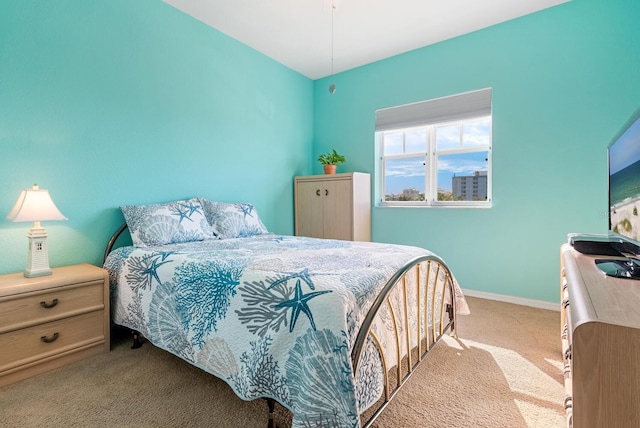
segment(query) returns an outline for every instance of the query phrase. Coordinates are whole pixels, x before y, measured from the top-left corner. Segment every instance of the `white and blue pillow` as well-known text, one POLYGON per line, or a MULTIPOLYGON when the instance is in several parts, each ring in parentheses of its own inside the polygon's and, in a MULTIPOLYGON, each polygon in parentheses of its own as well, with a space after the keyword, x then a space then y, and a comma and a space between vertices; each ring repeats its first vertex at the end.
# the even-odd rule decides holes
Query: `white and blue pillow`
POLYGON ((201 241, 207 239, 215 239, 215 235, 206 217, 201 202, 196 198, 177 201, 162 204, 140 205, 129 205, 120 207, 129 229, 133 245, 140 247, 153 246, 196 241, 201 241))
POLYGON ((199 198, 204 210, 205 216, 212 228, 215 235, 221 239, 248 237, 269 233, 267 229, 261 220, 255 207, 249 203, 235 203, 211 201, 204 198, 199 198))

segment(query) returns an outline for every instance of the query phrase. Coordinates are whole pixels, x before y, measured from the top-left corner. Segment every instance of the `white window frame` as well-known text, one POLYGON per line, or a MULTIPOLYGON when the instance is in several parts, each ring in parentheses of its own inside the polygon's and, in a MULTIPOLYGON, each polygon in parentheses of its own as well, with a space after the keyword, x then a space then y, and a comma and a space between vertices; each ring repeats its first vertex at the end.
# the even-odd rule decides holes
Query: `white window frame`
MULTIPOLYGON (((378 188, 380 189, 379 206, 404 207, 452 207, 487 208, 492 206, 492 131, 491 88, 481 90, 377 111, 375 139, 379 156, 379 171, 378 188), (384 132, 404 132, 426 128, 427 143, 424 155, 425 171, 425 201, 385 201, 386 161, 394 159, 413 158, 419 157, 417 152, 388 155, 384 154, 384 132), (487 152, 487 199, 480 201, 438 201, 438 175, 437 162, 439 156, 469 153, 487 152), (464 123, 476 122, 481 120, 489 120, 489 144, 437 150, 436 143, 436 131, 438 127, 459 125, 462 134, 464 123)), ((405 142, 403 133, 403 148, 405 142)), ((463 142, 461 133, 460 141, 463 142)))

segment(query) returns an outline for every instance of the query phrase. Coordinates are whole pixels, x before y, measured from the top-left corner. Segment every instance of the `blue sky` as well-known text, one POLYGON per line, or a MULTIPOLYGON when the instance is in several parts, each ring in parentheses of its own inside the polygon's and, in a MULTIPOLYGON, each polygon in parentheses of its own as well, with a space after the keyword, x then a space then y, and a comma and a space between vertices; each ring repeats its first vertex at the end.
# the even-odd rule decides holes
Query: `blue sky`
MULTIPOLYGON (((424 192, 425 188, 425 178, 424 174, 425 170, 423 165, 424 157, 417 158, 403 159, 388 161, 386 169, 386 174, 385 193, 390 194, 396 194, 401 193, 403 189, 414 188, 424 192)), ((487 171, 487 151, 480 152, 461 154, 440 156, 438 159, 438 187, 448 191, 452 191, 452 177, 455 175, 459 176, 472 175, 476 171, 487 171)))
POLYGON ((640 160, 640 117, 637 117, 631 125, 609 148, 609 160, 610 174, 613 174, 640 160))

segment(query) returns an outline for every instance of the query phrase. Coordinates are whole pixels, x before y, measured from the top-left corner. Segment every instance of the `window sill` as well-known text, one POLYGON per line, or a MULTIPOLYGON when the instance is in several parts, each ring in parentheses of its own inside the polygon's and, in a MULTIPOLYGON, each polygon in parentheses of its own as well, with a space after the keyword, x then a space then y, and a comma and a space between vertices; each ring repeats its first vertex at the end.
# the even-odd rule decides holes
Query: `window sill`
POLYGON ((414 208, 421 209, 488 209, 493 207, 491 203, 479 205, 466 205, 462 204, 458 205, 437 205, 415 204, 391 204, 380 203, 374 206, 374 208, 392 209, 395 208, 405 209, 407 208, 414 209, 414 208))

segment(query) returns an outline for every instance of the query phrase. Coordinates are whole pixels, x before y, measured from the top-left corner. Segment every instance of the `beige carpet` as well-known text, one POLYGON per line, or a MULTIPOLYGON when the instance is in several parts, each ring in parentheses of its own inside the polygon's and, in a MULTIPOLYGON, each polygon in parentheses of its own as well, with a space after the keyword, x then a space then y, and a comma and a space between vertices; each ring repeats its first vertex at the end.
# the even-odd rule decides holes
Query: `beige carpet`
MULTIPOLYGON (((391 404, 376 421, 375 427, 534 427, 546 428, 566 426, 562 404, 564 393, 561 366, 559 312, 549 311, 482 299, 468 298, 472 315, 458 317, 459 340, 447 337, 437 345, 391 404)), ((237 398, 225 383, 146 343, 139 350, 130 350, 128 337, 114 335, 111 352, 0 389, 0 427, 259 427, 266 428, 267 406, 264 400, 246 402, 237 398)), ((279 426, 287 425, 288 411, 278 408, 279 426)))

